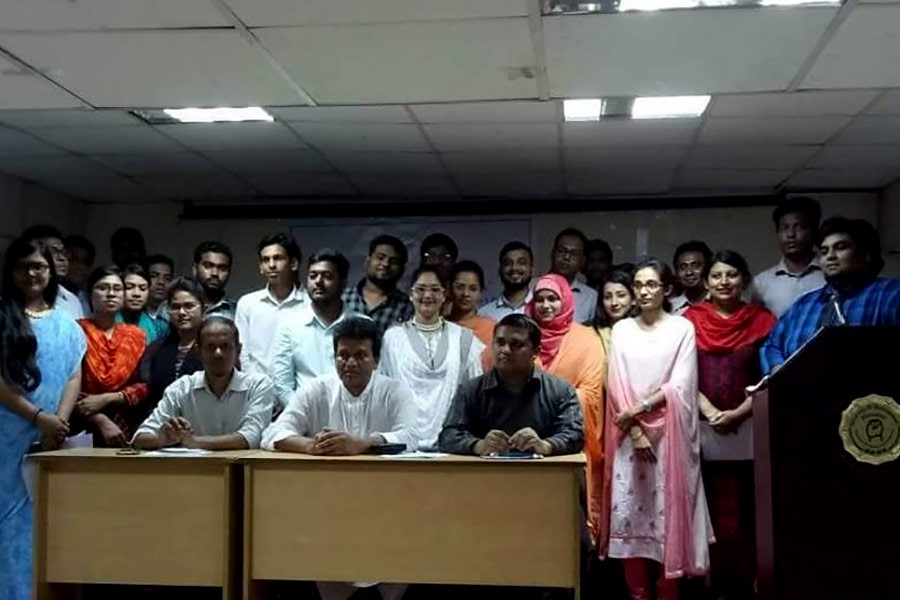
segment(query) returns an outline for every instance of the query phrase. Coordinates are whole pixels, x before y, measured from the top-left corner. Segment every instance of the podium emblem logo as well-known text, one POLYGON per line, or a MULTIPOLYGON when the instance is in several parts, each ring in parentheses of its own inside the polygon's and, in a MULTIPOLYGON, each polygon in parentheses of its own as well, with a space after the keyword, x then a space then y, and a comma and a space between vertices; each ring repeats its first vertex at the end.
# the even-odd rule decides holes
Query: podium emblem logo
POLYGON ((853 401, 843 413, 839 431, 845 450, 859 461, 869 464, 878 465, 895 460, 900 456, 900 404, 888 397, 872 394, 853 401))

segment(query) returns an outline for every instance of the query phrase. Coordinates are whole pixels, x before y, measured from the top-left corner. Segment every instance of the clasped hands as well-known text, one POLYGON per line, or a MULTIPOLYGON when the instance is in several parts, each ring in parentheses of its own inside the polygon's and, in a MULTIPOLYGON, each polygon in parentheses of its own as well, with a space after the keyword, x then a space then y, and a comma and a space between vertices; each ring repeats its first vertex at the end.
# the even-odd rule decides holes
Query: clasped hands
POLYGON ((552 453, 552 447, 549 442, 542 440, 538 434, 531 428, 526 427, 510 435, 500 430, 492 430, 487 433, 484 438, 475 443, 473 450, 476 455, 486 455, 497 452, 504 452, 509 450, 528 451, 543 455, 548 455, 552 453))

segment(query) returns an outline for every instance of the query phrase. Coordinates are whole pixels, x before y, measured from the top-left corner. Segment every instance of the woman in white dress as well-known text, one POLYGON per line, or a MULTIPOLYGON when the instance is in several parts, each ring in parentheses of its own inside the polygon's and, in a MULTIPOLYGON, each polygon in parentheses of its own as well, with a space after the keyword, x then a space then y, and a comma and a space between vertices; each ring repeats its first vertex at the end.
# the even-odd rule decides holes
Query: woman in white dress
POLYGON ((604 511, 600 556, 623 559, 628 590, 633 600, 673 600, 678 597, 678 578, 706 574, 709 562, 709 544, 714 541, 700 471, 696 342, 693 327, 685 318, 668 314, 666 296, 671 292, 673 279, 670 268, 656 259, 648 259, 637 266, 632 285, 640 315, 619 321, 612 330, 605 440, 606 472, 604 511))
POLYGON ((379 370, 385 375, 401 380, 409 386, 418 405, 417 434, 420 450, 434 449, 450 404, 459 384, 468 379, 479 376, 483 373, 481 356, 485 346, 476 338, 471 330, 446 321, 442 318, 441 309, 446 297, 446 292, 435 266, 423 266, 413 274, 411 282, 411 299, 415 312, 411 320, 387 330, 384 336, 379 370))

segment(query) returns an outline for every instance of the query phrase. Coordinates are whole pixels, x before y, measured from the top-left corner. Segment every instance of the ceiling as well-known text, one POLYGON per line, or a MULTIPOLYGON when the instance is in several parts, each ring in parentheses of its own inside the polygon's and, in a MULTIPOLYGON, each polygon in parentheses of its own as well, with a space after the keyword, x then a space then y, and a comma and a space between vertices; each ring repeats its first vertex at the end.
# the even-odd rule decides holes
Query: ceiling
POLYGON ((698 9, 640 13, 541 16, 541 0, 27 0, 0 0, 0 171, 91 201, 144 201, 190 199, 451 198, 582 198, 757 194, 783 190, 880 189, 900 176, 900 1, 849 1, 841 7, 698 9), (702 118, 562 123, 562 98, 712 93, 712 102, 702 118), (128 112, 133 108, 264 105, 277 117, 274 123, 148 125, 128 112))

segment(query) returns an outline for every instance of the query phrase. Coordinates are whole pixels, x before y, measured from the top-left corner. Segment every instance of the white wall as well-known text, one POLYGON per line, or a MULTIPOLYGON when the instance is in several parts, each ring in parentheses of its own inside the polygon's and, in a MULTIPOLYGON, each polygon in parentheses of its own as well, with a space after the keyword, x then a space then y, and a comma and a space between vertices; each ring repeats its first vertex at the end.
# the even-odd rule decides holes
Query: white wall
POLYGON ((886 266, 882 274, 893 277, 900 277, 900 183, 896 183, 882 192, 879 207, 879 230, 886 261, 886 266))
POLYGON ((0 255, 4 251, 7 245, 27 227, 36 224, 45 224, 57 227, 65 234, 82 233, 84 228, 84 204, 80 201, 64 196, 41 186, 0 174, 0 255))
MULTIPOLYGON (((603 237, 614 247, 616 261, 634 261, 638 228, 647 229, 648 251, 668 261, 677 243, 694 238, 704 240, 714 249, 731 248, 744 254, 754 271, 761 270, 779 259, 771 216, 772 207, 764 207, 565 213, 531 215, 531 234, 539 268, 546 269, 553 238, 561 229, 570 226, 581 227, 589 237, 603 237)), ((177 203, 86 204, 86 235, 98 245, 98 261, 109 260, 108 238, 115 229, 122 226, 136 226, 144 232, 149 251, 166 253, 176 260, 178 270, 187 274, 190 268, 192 249, 198 242, 209 239, 219 239, 229 244, 235 253, 235 269, 229 288, 230 294, 235 296, 260 286, 255 257, 256 242, 267 233, 309 223, 299 219, 221 220, 179 220, 181 206, 177 203)), ((877 225, 881 207, 879 194, 820 194, 815 197, 821 202, 824 216, 838 214, 866 219, 877 225)), ((489 257, 483 265, 487 271, 495 268, 496 257, 489 257)), ((314 250, 299 239, 305 255, 314 250)), ((895 225, 900 221, 900 210, 892 213, 895 225)))

